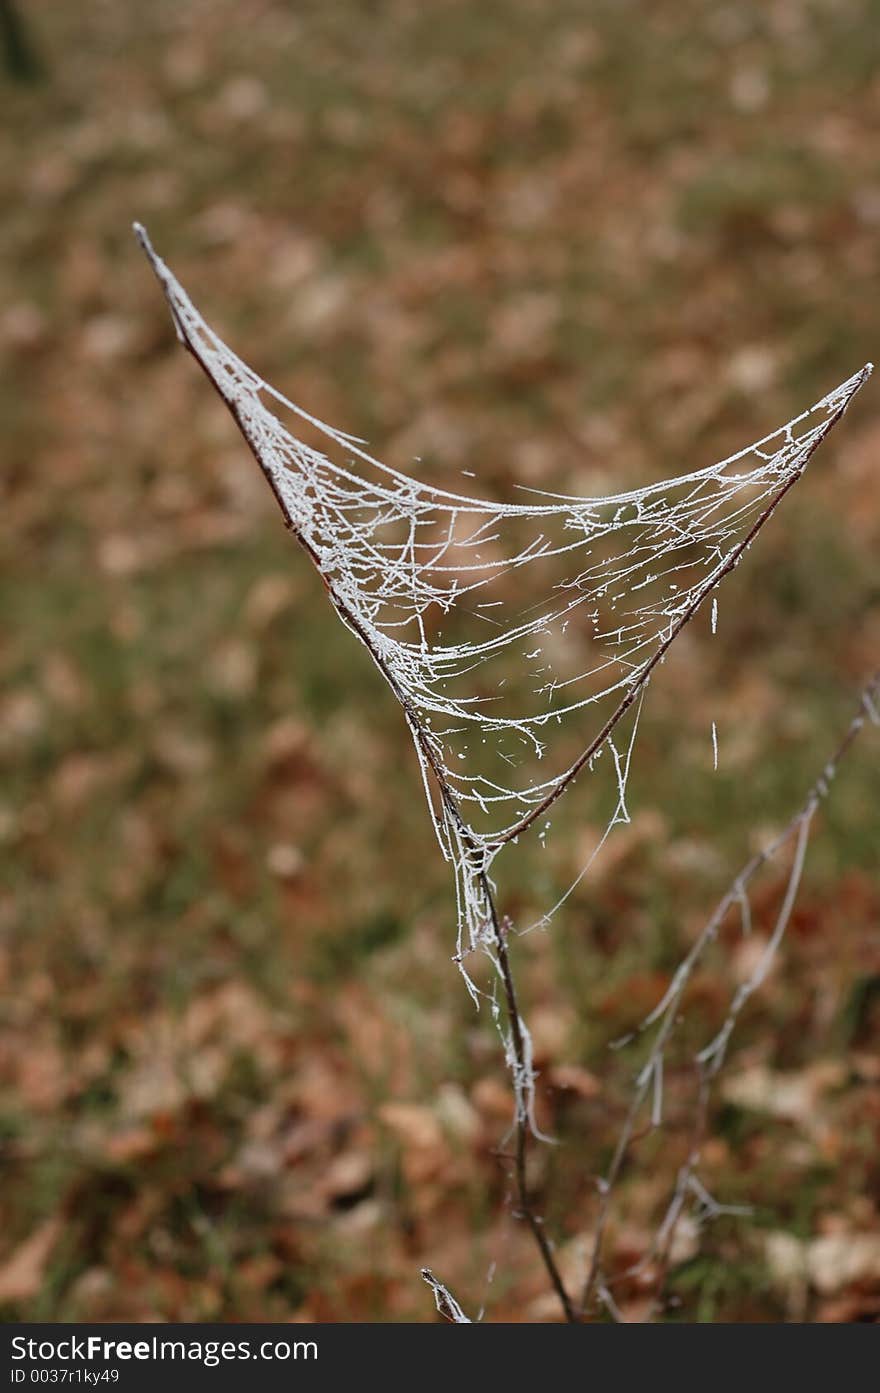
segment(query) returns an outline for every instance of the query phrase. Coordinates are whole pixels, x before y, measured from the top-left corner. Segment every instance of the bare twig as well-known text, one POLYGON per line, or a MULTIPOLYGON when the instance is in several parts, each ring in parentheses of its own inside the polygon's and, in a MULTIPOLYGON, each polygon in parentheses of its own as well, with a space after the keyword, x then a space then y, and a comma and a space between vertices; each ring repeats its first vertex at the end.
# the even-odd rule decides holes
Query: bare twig
POLYGON ((880 670, 863 687, 856 710, 840 742, 809 789, 801 805, 780 833, 746 863, 720 901, 675 973, 665 995, 635 1033, 616 1043, 623 1045, 656 1024, 657 1032, 647 1059, 637 1077, 633 1098, 608 1171, 601 1184, 601 1196, 590 1264, 582 1298, 582 1309, 586 1309, 601 1285, 601 1257, 613 1190, 635 1135, 637 1119, 661 1069, 665 1049, 678 1017, 678 1008, 697 963, 716 938, 730 910, 737 906, 748 913, 747 889, 754 876, 792 840, 795 848, 786 888, 774 929, 752 974, 736 991, 721 1029, 695 1060, 698 1072, 698 1101, 696 1122, 687 1159, 678 1172, 675 1188, 650 1258, 661 1254, 661 1285, 672 1241, 699 1159, 706 1124, 712 1083, 723 1065, 731 1035, 745 1003, 766 978, 790 920, 802 874, 812 820, 822 801, 827 797, 840 766, 868 724, 880 725, 880 670))
POLYGON ((496 953, 505 994, 514 1063, 513 1067, 515 1088, 515 1149, 514 1162, 518 1213, 528 1224, 540 1253, 550 1280, 562 1306, 567 1322, 576 1323, 579 1318, 567 1293, 541 1218, 532 1207, 529 1196, 527 1176, 527 1160, 529 1136, 529 1116, 523 1095, 524 1089, 530 1085, 531 1065, 528 1055, 504 925, 499 921, 492 885, 486 874, 481 877, 483 889, 490 911, 496 953))
POLYGON ((433 1293, 437 1310, 445 1319, 452 1323, 473 1323, 448 1289, 435 1275, 429 1268, 422 1268, 420 1274, 433 1293))

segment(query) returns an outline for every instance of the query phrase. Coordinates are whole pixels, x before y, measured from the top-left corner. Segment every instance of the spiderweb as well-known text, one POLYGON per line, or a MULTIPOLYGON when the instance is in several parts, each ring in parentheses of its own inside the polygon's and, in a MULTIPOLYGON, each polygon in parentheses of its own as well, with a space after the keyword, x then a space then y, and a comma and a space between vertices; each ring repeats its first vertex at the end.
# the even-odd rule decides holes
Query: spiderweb
POLYGON ((320 572, 337 613, 368 650, 403 708, 412 735, 440 848, 455 870, 458 893, 458 960, 480 947, 492 952, 491 866, 499 850, 544 819, 560 794, 601 756, 611 765, 618 798, 607 830, 626 819, 626 787, 641 701, 652 673, 679 632, 711 594, 727 576, 870 373, 870 364, 780 429, 715 465, 613 496, 586 498, 523 490, 517 502, 473 497, 437 488, 379 463, 358 440, 316 419, 261 379, 212 331, 138 226, 135 230, 168 299, 178 336, 196 358, 237 420, 292 529, 320 572), (341 458, 334 458, 297 437, 298 424, 320 434, 341 458))

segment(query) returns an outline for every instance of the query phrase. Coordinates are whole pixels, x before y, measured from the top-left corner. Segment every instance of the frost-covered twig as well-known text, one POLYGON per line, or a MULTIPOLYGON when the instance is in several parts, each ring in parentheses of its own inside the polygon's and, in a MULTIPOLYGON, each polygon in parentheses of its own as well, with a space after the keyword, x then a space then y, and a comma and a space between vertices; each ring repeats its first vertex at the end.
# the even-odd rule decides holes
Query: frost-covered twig
MULTIPOLYGON (((670 1202, 650 1253, 639 1265, 661 1254, 661 1272, 665 1272, 672 1241, 699 1163, 713 1082, 723 1065, 732 1033, 745 1004, 766 978, 789 923, 803 871, 811 825, 817 809, 829 793, 840 766, 868 724, 880 725, 880 671, 871 677, 860 693, 858 706, 840 742, 809 789, 797 811, 778 835, 746 863, 719 902, 673 977, 663 997, 634 1033, 615 1043, 620 1047, 654 1026, 658 1027, 646 1061, 637 1075, 633 1097, 607 1173, 600 1185, 600 1201, 591 1259, 581 1304, 585 1310, 602 1283, 601 1258, 613 1191, 636 1132, 638 1118, 652 1089, 662 1090, 662 1072, 666 1046, 678 1019, 682 998, 697 965, 718 934, 731 909, 739 908, 746 931, 750 925, 748 888, 755 875, 789 843, 795 844, 786 886, 774 928, 751 974, 736 990, 720 1030, 695 1056, 698 1079, 697 1115, 688 1156, 680 1168, 670 1202)), ((663 1094, 657 1091, 652 1111, 651 1126, 659 1125, 663 1094)))
POLYGON ((473 1323, 447 1288, 434 1274, 429 1268, 423 1268, 420 1275, 433 1292, 437 1311, 446 1319, 452 1323, 473 1323))
POLYGON ((487 877, 484 887, 491 914, 497 959, 506 999, 510 1049, 515 1098, 515 1148, 514 1161, 518 1211, 531 1230, 549 1278, 562 1306, 566 1320, 574 1324, 579 1318, 566 1289, 541 1217, 532 1206, 528 1190, 527 1161, 531 1119, 533 1076, 529 1038, 520 1010, 510 957, 505 923, 499 920, 492 887, 487 877))

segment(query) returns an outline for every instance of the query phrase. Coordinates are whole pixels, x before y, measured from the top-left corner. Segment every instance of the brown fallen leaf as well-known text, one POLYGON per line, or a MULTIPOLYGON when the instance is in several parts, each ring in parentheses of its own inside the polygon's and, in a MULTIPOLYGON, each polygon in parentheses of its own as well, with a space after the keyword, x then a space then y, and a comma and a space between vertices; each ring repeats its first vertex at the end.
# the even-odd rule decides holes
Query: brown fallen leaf
POLYGON ((104 1146, 104 1153, 108 1159, 119 1164, 127 1164, 152 1154, 163 1145, 164 1139, 158 1129, 145 1126, 127 1128, 108 1137, 104 1146))
POLYGON ((378 1116, 395 1134, 404 1147, 419 1149, 439 1148, 443 1146, 443 1135, 439 1120, 430 1108, 420 1104, 404 1102, 389 1102, 378 1108, 378 1116))
POLYGON ((880 1294, 856 1290, 823 1302, 817 1308, 815 1319, 816 1323, 875 1323, 880 1321, 880 1294))
POLYGON ((513 1113, 513 1104, 510 1088, 497 1078, 485 1077, 476 1081, 471 1090, 471 1098, 479 1113, 494 1124, 498 1122, 509 1123, 513 1113))
POLYGON ((330 1164, 324 1173, 322 1187, 329 1200, 345 1200, 357 1195, 366 1190, 371 1183, 373 1172, 373 1158, 369 1152, 361 1150, 342 1152, 330 1164))
POLYGON ((560 1090, 571 1092, 585 1099, 592 1099, 598 1097, 601 1093, 601 1086, 595 1075, 580 1066, 563 1064, 554 1067, 549 1070, 547 1077, 551 1086, 560 1090))
POLYGON ((757 1064, 732 1077, 723 1085, 722 1092, 725 1100, 747 1110, 767 1113, 793 1123, 814 1135, 821 1134, 825 1124, 818 1111, 823 1094, 839 1086, 845 1080, 847 1066, 842 1061, 820 1060, 799 1071, 774 1071, 761 1064, 757 1064))
POLYGON ((852 1284, 880 1284, 880 1233, 849 1234, 835 1233, 824 1235, 812 1241, 807 1247, 807 1267, 811 1282, 822 1294, 830 1294, 852 1284))
POLYGON ((45 1269, 53 1248, 60 1234, 62 1226, 59 1218, 53 1217, 46 1221, 16 1248, 0 1270, 0 1303, 6 1303, 27 1301, 38 1294, 43 1284, 45 1269))
POLYGON ((573 1012, 555 1005, 537 1006, 532 1012, 529 1021, 529 1028, 532 1039, 533 1056, 536 1063, 546 1063, 563 1055, 568 1045, 575 1022, 573 1012))
POLYGON ((450 1083, 442 1086, 438 1091, 435 1109, 436 1114, 445 1130, 458 1142, 469 1145, 474 1144, 480 1135, 481 1127, 480 1116, 460 1086, 450 1083))

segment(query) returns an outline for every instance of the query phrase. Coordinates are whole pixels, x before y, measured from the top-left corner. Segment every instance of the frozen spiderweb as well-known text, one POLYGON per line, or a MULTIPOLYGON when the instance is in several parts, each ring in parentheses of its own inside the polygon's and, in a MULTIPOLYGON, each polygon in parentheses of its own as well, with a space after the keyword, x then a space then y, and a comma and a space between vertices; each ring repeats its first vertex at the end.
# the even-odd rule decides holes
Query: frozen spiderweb
MULTIPOLYGON (((437 488, 382 464, 358 440, 319 421, 262 380, 212 331, 138 226, 135 230, 168 299, 178 336, 196 358, 237 421, 294 532, 320 572, 337 613, 368 650, 403 708, 412 735, 440 848, 455 870, 458 893, 458 959, 474 994, 464 961, 478 947, 492 954, 498 929, 491 900, 491 867, 499 851, 537 823, 545 833, 548 810, 579 773, 603 756, 612 769, 618 797, 609 826, 626 819, 626 788, 640 703, 654 668, 706 598, 714 595, 870 373, 870 364, 785 426, 716 465, 604 498, 574 497, 523 489, 517 502, 472 497, 437 488), (336 458, 298 438, 297 429, 324 436, 336 458)), ((519 1081, 518 1100, 530 1093, 527 1082, 519 1081)))

